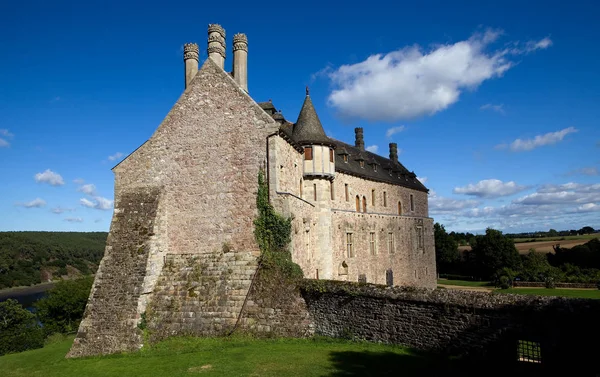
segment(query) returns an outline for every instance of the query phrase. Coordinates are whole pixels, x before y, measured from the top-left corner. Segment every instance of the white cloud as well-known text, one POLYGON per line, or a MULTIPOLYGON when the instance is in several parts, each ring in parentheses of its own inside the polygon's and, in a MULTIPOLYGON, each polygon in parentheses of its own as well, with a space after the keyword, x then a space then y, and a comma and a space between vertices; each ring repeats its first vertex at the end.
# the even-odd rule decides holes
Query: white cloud
POLYGON ((69 218, 65 218, 64 221, 75 223, 80 223, 84 221, 81 217, 67 217, 69 218))
POLYGON ((477 207, 481 202, 474 200, 468 200, 454 199, 442 197, 437 196, 436 192, 432 190, 429 193, 429 209, 431 214, 437 214, 450 212, 454 212, 465 209, 477 207))
POLYGON ((488 30, 483 33, 477 33, 468 39, 451 44, 439 45, 430 50, 424 50, 418 46, 407 47, 384 54, 376 54, 359 63, 344 65, 328 74, 335 88, 328 97, 328 104, 337 109, 342 116, 363 118, 374 121, 392 121, 433 114, 443 110, 458 101, 462 91, 475 89, 485 81, 501 76, 515 64, 509 59, 511 55, 524 54, 551 44, 540 41, 528 48, 520 49, 516 47, 510 49, 487 51, 490 44, 498 39, 502 31, 488 30))
POLYGON ((536 42, 534 41, 529 41, 527 44, 527 48, 528 52, 534 51, 540 49, 545 49, 549 47, 553 44, 552 40, 548 37, 546 37, 541 40, 536 42))
MULTIPOLYGON (((511 150, 516 152, 521 151, 528 151, 542 146, 555 144, 563 140, 567 134, 579 132, 576 128, 572 127, 568 127, 559 131, 547 133, 542 135, 538 135, 531 139, 517 139, 510 144, 509 146, 511 150)), ((500 144, 495 148, 501 149, 506 148, 506 144, 500 144)))
POLYGON ((81 198, 80 200, 80 204, 85 207, 97 209, 102 210, 108 210, 112 209, 112 207, 113 201, 103 197, 98 196, 94 196, 91 200, 85 198, 81 198))
POLYGON ((418 180, 423 184, 425 184, 427 182, 428 178, 426 177, 417 177, 418 180))
POLYGON ((20 203, 16 203, 17 206, 21 206, 27 208, 38 208, 42 207, 46 205, 46 201, 40 198, 37 198, 33 200, 28 202, 20 203))
POLYGON ((57 186, 64 185, 64 181, 61 175, 52 171, 48 169, 42 173, 37 173, 34 177, 35 181, 39 183, 47 183, 53 186, 57 186))
POLYGON ((598 204, 592 203, 589 203, 585 204, 576 208, 575 211, 575 212, 579 213, 584 212, 595 212, 600 211, 600 205, 598 204))
POLYGON ((120 159, 124 154, 120 152, 116 152, 114 155, 108 156, 108 160, 110 161, 114 161, 120 159))
POLYGON ((497 112, 504 115, 505 113, 505 111, 503 107, 505 105, 501 104, 496 105, 489 103, 487 104, 485 104, 480 107, 480 110, 489 110, 497 112))
POLYGON ((82 185, 81 184, 85 183, 85 180, 81 178, 77 178, 73 180, 74 183, 78 184, 82 185))
POLYGON ((368 146, 365 148, 368 152, 369 151, 373 153, 377 153, 378 149, 378 146, 376 145, 370 145, 372 146, 368 146))
POLYGON ((386 132, 386 138, 390 139, 393 135, 404 131, 407 128, 403 125, 401 126, 389 128, 386 132))
POLYGON ((78 188, 78 191, 82 192, 88 195, 95 195, 96 190, 96 186, 93 184, 85 184, 78 188))
POLYGON ((10 142, 6 139, 11 138, 15 135, 11 134, 8 129, 0 129, 0 136, 3 136, 3 138, 0 138, 0 148, 4 147, 8 147, 10 146, 10 142))
POLYGON ((72 208, 64 208, 59 206, 51 209, 51 212, 55 214, 61 214, 65 212, 71 212, 75 210, 72 208))
POLYGON ((570 176, 575 175, 579 175, 596 176, 600 175, 600 171, 595 167, 583 167, 585 168, 576 169, 568 172, 564 175, 570 176))
POLYGON ((456 187, 453 189, 453 193, 475 196, 481 198, 495 198, 503 196, 508 196, 527 189, 527 187, 518 185, 513 181, 506 182, 496 179, 489 179, 487 180, 482 180, 475 184, 469 184, 463 187, 456 187))

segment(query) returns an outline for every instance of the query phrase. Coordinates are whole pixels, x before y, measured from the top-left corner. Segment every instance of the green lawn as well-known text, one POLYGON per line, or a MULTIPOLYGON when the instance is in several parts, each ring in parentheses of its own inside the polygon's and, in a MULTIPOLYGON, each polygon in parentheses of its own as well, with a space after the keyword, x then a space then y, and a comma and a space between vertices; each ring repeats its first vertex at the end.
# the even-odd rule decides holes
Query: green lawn
POLYGON ((529 295, 556 296, 579 298, 600 299, 600 290, 594 289, 590 290, 580 289, 558 289, 536 288, 511 288, 513 289, 499 290, 494 291, 500 293, 522 294, 529 295))
POLYGON ((484 287, 491 286, 489 281, 474 281, 456 280, 442 279, 438 279, 436 284, 450 285, 457 286, 478 287, 484 287))
POLYGON ((326 339, 280 339, 260 340, 249 338, 173 338, 135 353, 78 359, 64 359, 72 342, 72 337, 49 345, 44 348, 0 357, 0 370, 3 377, 20 376, 67 377, 120 376, 187 376, 199 374, 210 376, 405 376, 421 376, 434 375, 453 366, 446 360, 401 347, 361 342, 354 342, 326 339))

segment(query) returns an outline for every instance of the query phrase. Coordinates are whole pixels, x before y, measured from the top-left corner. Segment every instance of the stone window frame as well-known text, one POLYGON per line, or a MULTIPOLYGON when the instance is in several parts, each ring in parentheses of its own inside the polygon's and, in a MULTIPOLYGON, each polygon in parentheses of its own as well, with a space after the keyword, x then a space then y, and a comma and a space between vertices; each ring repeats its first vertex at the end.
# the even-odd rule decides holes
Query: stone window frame
POLYGON ((302 198, 303 198, 303 179, 301 178, 300 177, 299 193, 299 197, 302 198))
POLYGON ((376 204, 376 200, 375 189, 372 189, 371 191, 372 201, 371 199, 372 203, 372 205, 374 208, 376 204))
POLYGON ((377 231, 373 230, 369 232, 369 247, 370 255, 372 256, 376 256, 377 254, 377 239, 376 232, 377 231))
POLYGON ((354 258, 355 256, 354 246, 353 239, 353 232, 346 231, 346 254, 347 258, 354 258))
POLYGON ((365 196, 363 196, 362 199, 362 207, 363 213, 367 213, 367 200, 365 196))
POLYGON ((395 254, 395 250, 394 233, 389 231, 388 232, 388 237, 387 241, 388 249, 388 254, 395 254))
POLYGON ((423 251, 424 249, 424 242, 423 227, 421 226, 416 226, 416 249, 419 251, 423 251))
POLYGON ((305 230, 305 245, 307 256, 307 260, 310 261, 311 261, 312 257, 311 238, 310 233, 310 227, 306 227, 305 230))
POLYGON ((349 186, 346 182, 345 187, 345 194, 346 202, 350 201, 349 200, 349 186))
POLYGON ((398 215, 401 216, 402 216, 403 212, 402 214, 403 205, 402 207, 402 202, 400 201, 398 201, 398 215))
POLYGON ((385 191, 383 191, 383 206, 386 207, 387 207, 387 192, 385 191))
POLYGON ((411 212, 414 212, 415 211, 414 200, 414 195, 412 194, 410 194, 410 208, 411 212))
POLYGON ((335 200, 335 196, 334 185, 333 181, 330 181, 330 192, 331 200, 335 200))
POLYGON ((356 212, 360 212, 360 196, 358 195, 356 195, 355 200, 356 208, 356 212))
POLYGON ((309 161, 309 160, 313 160, 313 148, 311 147, 304 147, 304 160, 309 161))
POLYGON ((314 201, 317 201, 317 184, 315 184, 317 183, 313 184, 313 192, 314 190, 313 195, 314 193, 313 197, 314 201))

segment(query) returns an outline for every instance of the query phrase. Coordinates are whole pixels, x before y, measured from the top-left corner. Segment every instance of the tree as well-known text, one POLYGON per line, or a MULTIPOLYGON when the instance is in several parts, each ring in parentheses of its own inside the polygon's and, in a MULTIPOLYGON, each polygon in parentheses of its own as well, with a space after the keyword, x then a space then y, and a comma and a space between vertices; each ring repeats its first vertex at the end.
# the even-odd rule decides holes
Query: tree
POLYGON ((577 232, 580 234, 591 234, 595 232, 594 228, 593 228, 589 226, 586 226, 582 228, 577 232))
POLYGON ((9 299, 0 303, 0 356, 12 352, 20 352, 25 350, 39 348, 43 346, 44 340, 43 333, 36 320, 34 315, 25 309, 14 299, 9 299))
POLYGON ((76 331, 83 316, 93 281, 93 277, 89 276, 75 280, 66 280, 58 282, 55 287, 48 291, 48 295, 36 303, 37 314, 39 319, 43 324, 44 332, 48 335, 54 333, 70 333, 76 331))
POLYGON ((554 237, 558 236, 558 232, 554 229, 550 229, 547 234, 549 238, 550 237, 554 237))
POLYGON ((443 225, 436 223, 434 225, 434 233, 435 243, 436 259, 437 271, 443 273, 454 272, 453 269, 460 260, 460 254, 458 250, 458 244, 446 231, 443 225))
POLYGON ((476 272, 481 278, 488 279, 492 277, 497 270, 505 267, 514 270, 520 270, 521 260, 513 241, 508 237, 502 234, 502 232, 494 229, 488 228, 485 235, 476 237, 472 250, 475 260, 476 272))

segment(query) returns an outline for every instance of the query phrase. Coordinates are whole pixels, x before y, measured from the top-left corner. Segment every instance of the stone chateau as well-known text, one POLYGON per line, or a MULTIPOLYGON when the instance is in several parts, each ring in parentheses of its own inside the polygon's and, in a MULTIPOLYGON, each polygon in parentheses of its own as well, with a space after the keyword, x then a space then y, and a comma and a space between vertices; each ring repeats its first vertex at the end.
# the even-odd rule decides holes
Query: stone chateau
MULTIPOLYGON (((248 42, 245 34, 233 36, 233 70, 225 72, 226 34, 221 26, 213 24, 208 26, 208 57, 199 69, 199 48, 197 44, 184 45, 185 90, 151 137, 113 169, 115 176, 115 207, 105 254, 99 268, 79 332, 69 356, 73 357, 138 349, 142 343, 140 324, 147 322, 155 332, 165 336, 180 334, 210 335, 223 333, 240 321, 242 311, 257 306, 248 296, 260 252, 253 235, 259 170, 264 169, 269 187, 269 199, 277 211, 292 218, 292 259, 303 268, 305 278, 341 280, 431 288, 436 288, 433 221, 428 215, 428 191, 398 159, 397 144, 390 143, 389 158, 365 151, 362 127, 355 129, 356 144, 352 145, 327 137, 307 89, 302 108, 295 123, 288 121, 271 102, 257 102, 249 95, 247 74, 248 42)), ((274 331, 274 324, 257 327, 259 331, 274 331)))

